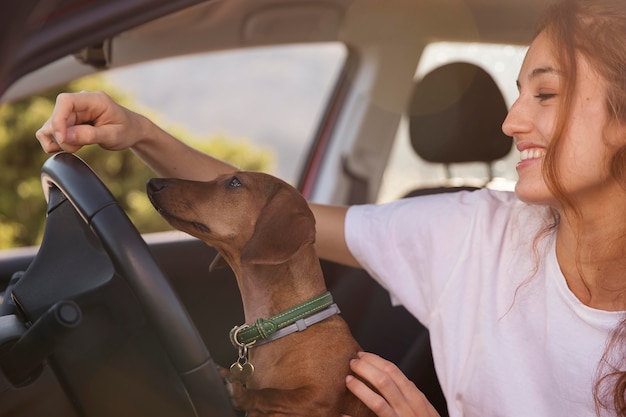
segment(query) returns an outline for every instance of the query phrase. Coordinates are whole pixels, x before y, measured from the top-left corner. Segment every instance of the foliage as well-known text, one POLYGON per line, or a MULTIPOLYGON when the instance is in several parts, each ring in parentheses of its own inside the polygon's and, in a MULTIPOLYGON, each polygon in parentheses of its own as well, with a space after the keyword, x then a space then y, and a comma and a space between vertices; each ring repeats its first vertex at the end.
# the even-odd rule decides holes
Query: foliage
MULTIPOLYGON (((34 134, 51 114, 56 96, 62 91, 104 90, 115 100, 128 107, 134 107, 131 98, 121 93, 100 76, 90 76, 43 94, 0 106, 0 161, 2 168, 0 179, 0 249, 35 245, 40 242, 45 224, 45 214, 46 206, 40 182, 40 167, 49 156, 42 151, 34 134)), ((171 229, 153 209, 145 194, 145 182, 154 175, 131 151, 108 152, 96 146, 82 148, 77 154, 89 164, 116 197, 131 219, 142 233, 171 229)), ((245 141, 235 141, 223 136, 209 137, 194 137, 180 127, 169 129, 173 134, 192 146, 229 162, 244 170, 267 170, 271 163, 272 155, 269 151, 256 149, 253 145, 245 141)), ((158 123, 157 115, 147 114, 158 123)))

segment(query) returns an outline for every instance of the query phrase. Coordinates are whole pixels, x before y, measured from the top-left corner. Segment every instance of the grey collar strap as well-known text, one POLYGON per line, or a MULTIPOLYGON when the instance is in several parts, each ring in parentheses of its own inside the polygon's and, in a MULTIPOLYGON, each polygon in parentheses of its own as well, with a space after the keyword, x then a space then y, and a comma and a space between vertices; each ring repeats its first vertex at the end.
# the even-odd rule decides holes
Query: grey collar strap
MULTIPOLYGON (((309 327, 326 319, 334 315, 340 314, 340 311, 337 305, 333 303, 326 308, 318 312, 297 320, 291 324, 284 327, 276 331, 266 338, 258 338, 251 342, 244 344, 248 347, 259 346, 294 333, 304 331, 309 327)), ((231 341, 235 341, 238 340, 237 334, 242 330, 243 330, 249 326, 245 324, 244 325, 233 328, 231 341)))

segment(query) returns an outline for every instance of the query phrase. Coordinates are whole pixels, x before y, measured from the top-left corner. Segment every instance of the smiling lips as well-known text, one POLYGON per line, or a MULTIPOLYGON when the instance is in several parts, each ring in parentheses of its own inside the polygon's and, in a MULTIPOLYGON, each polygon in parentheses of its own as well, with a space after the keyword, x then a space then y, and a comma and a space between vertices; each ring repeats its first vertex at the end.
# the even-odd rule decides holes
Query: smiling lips
POLYGON ((520 160, 516 167, 518 170, 530 164, 534 161, 536 161, 544 157, 546 153, 545 148, 533 147, 520 150, 520 160))

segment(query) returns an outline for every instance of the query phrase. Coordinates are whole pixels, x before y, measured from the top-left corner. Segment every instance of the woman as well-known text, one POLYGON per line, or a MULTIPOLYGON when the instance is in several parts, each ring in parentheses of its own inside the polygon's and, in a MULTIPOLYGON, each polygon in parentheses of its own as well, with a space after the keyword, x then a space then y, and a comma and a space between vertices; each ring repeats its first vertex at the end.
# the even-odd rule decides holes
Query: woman
MULTIPOLYGON (((515 193, 489 191, 420 197, 380 206, 330 207, 311 204, 318 222, 318 249, 320 257, 368 269, 390 292, 395 301, 402 304, 430 329, 435 362, 451 416, 570 416, 613 415, 626 416, 626 370, 624 347, 626 343, 626 219, 622 214, 626 205, 626 4, 623 0, 562 0, 548 10, 529 49, 518 78, 519 95, 503 125, 504 132, 513 138, 521 156, 515 193)), ((130 148, 160 175, 206 180, 235 168, 185 146, 141 116, 118 106, 102 93, 61 94, 51 118, 36 134, 45 151, 74 150, 92 142, 110 150, 130 148)), ((371 384, 376 390, 349 376, 346 385, 380 416, 429 416, 437 414, 424 397, 394 365, 373 354, 362 353, 351 364, 353 370, 371 384)))

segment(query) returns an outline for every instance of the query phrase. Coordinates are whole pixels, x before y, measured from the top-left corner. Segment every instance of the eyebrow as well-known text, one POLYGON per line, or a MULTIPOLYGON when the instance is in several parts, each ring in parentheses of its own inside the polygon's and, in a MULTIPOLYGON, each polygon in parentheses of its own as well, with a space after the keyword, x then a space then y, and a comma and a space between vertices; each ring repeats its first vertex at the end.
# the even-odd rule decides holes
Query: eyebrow
MULTIPOLYGON (((544 74, 550 74, 559 75, 560 73, 561 72, 556 69, 552 67, 548 66, 546 67, 539 67, 532 70, 528 77, 529 81, 530 80, 544 74)), ((521 85, 519 79, 516 79, 516 84, 518 88, 519 89, 521 85)))

